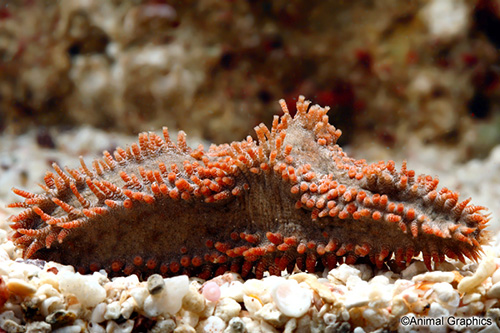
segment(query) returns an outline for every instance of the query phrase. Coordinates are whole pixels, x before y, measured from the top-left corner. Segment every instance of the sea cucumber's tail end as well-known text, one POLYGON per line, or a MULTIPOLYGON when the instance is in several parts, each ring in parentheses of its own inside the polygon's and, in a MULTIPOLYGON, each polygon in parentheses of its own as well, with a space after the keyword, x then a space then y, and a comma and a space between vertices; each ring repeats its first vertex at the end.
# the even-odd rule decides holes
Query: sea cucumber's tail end
POLYGON ((491 231, 489 230, 482 230, 479 240, 478 239, 479 244, 478 251, 482 253, 485 253, 483 246, 489 246, 493 240, 493 235, 491 231))
POLYGON ((488 257, 491 250, 487 247, 486 248, 483 246, 490 246, 492 239, 492 234, 490 230, 485 230, 489 221, 490 221, 489 214, 485 215, 481 214, 482 218, 477 224, 476 232, 466 236, 468 241, 471 246, 470 247, 462 248, 461 249, 462 254, 474 262, 478 263, 482 261, 485 257, 488 257))

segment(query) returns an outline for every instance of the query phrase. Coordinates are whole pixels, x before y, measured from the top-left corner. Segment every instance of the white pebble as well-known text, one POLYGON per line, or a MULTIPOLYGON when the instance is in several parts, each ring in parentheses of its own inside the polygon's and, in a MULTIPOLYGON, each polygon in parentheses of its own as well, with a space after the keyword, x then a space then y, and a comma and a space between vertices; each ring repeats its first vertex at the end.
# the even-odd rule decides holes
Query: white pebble
POLYGON ((224 284, 221 288, 221 298, 225 298, 229 297, 233 299, 237 302, 243 302, 243 296, 244 294, 243 289, 243 285, 244 284, 239 281, 232 281, 232 282, 224 284))
POLYGON ((373 283, 368 289, 367 295, 370 300, 370 306, 375 308, 384 307, 388 306, 390 301, 392 300, 392 294, 393 286, 388 284, 373 283))
POLYGON ((346 310, 348 309, 343 309, 345 310, 342 310, 340 314, 341 314, 341 319, 344 321, 348 321, 350 319, 350 315, 348 311, 346 310))
POLYGON ((196 287, 192 284, 190 284, 188 292, 184 297, 182 301, 183 307, 185 309, 192 312, 196 313, 200 313, 204 310, 205 306, 205 298, 198 292, 196 287))
POLYGON ((255 313, 255 317, 263 320, 263 321, 268 323, 275 327, 281 327, 285 324, 288 319, 285 314, 281 312, 277 309, 275 304, 269 303, 263 306, 259 311, 255 313))
POLYGON ((20 250, 16 247, 12 241, 7 241, 7 242, 2 244, 1 246, 2 250, 6 252, 9 257, 10 258, 14 259, 17 257, 21 257, 20 252, 17 251, 20 250))
POLYGON ((134 299, 137 304, 138 307, 143 307, 144 302, 147 297, 148 297, 149 293, 146 287, 137 287, 137 288, 133 288, 130 292, 130 294, 134 299))
POLYGON ((272 302, 271 292, 276 286, 280 284, 284 281, 286 281, 286 279, 282 277, 276 276, 268 276, 263 280, 264 282, 264 290, 262 290, 259 296, 261 300, 264 304, 272 302))
MULTIPOLYGON (((38 276, 39 279, 39 283, 40 287, 47 286, 52 286, 55 290, 56 288, 58 295, 59 293, 59 277, 53 273, 45 271, 41 271, 38 276)), ((44 291, 37 291, 37 293, 41 293, 44 291)))
POLYGON ((422 261, 416 261, 412 263, 400 273, 403 279, 409 279, 417 275, 427 271, 427 269, 425 265, 422 261))
POLYGON ((492 276, 492 283, 495 284, 499 282, 500 282, 500 268, 496 269, 492 276))
POLYGON ((405 301, 402 297, 398 295, 399 296, 394 297, 392 301, 391 312, 394 316, 399 317, 407 313, 408 313, 409 309, 406 302, 405 301))
MULTIPOLYGON (((7 252, 5 248, 1 247, 0 248, 0 262, 8 262, 10 259, 9 253, 7 252)), ((0 230, 1 231, 5 232, 3 231, 5 230, 1 229, 0 230)), ((0 244, 3 244, 3 242, 0 242, 0 244)))
POLYGON ((169 307, 166 311, 171 314, 175 314, 181 308, 182 304, 182 300, 184 296, 188 293, 189 287, 189 278, 185 275, 165 279, 165 291, 168 296, 170 300, 169 307))
POLYGON ((263 281, 264 280, 250 279, 244 283, 243 287, 243 291, 245 295, 253 295, 257 296, 260 295, 265 288, 265 285, 263 281))
POLYGON ((105 303, 101 303, 97 305, 92 312, 90 320, 91 323, 100 323, 104 321, 105 320, 104 316, 106 312, 107 306, 107 304, 105 303))
POLYGON ((212 302, 207 302, 204 309, 200 314, 199 312, 200 317, 205 318, 207 318, 213 315, 214 311, 215 311, 216 303, 212 302))
POLYGON ((78 325, 70 325, 72 326, 67 326, 54 330, 53 333, 79 333, 82 331, 82 327, 78 325))
POLYGON ((487 295, 490 298, 500 298, 500 282, 497 282, 488 290, 487 295))
MULTIPOLYGON (((304 283, 308 285, 308 287, 318 294, 318 296, 322 298, 322 300, 328 303, 333 304, 338 302, 337 297, 335 296, 330 288, 331 282, 327 281, 329 280, 325 278, 318 279, 316 276, 309 274, 303 273, 299 273, 291 276, 288 278, 296 280, 299 284, 304 283)), ((339 287, 344 287, 343 285, 339 287)))
POLYGON ((57 296, 57 297, 61 296, 59 292, 50 284, 43 284, 41 285, 40 285, 35 295, 39 297, 40 298, 47 298, 57 296))
POLYGON ((41 309, 41 314, 45 317, 54 312, 57 310, 64 309, 65 305, 64 304, 64 300, 60 298, 62 297, 57 296, 53 296, 46 299, 42 302, 41 309))
POLYGON ((41 270, 41 268, 35 265, 15 261, 17 262, 11 262, 11 270, 8 277, 13 278, 26 279, 37 275, 41 270))
POLYGON ((484 309, 484 303, 481 301, 475 301, 470 304, 472 312, 473 315, 477 315, 481 313, 484 309))
POLYGON ((240 304, 233 299, 231 298, 223 298, 217 303, 214 315, 219 317, 227 323, 232 318, 238 316, 239 312, 241 311, 241 307, 240 304))
POLYGON ((460 293, 463 293, 472 291, 494 273, 496 269, 496 265, 495 260, 492 255, 488 255, 484 260, 482 260, 479 266, 473 276, 465 277, 459 283, 457 288, 460 293))
POLYGON ((203 333, 222 333, 226 327, 226 323, 220 318, 215 316, 210 316, 205 320, 199 323, 197 331, 203 333))
POLYGON ((371 285, 377 284, 380 285, 388 285, 390 282, 389 278, 387 276, 381 275, 379 275, 374 277, 369 281, 370 286, 371 285))
POLYGON ((9 273, 11 269, 10 268, 10 262, 8 261, 4 262, 0 262, 0 275, 3 276, 8 276, 9 273))
POLYGON ((160 295, 155 297, 151 295, 147 297, 144 303, 143 309, 147 316, 154 317, 158 316, 163 313, 164 308, 163 304, 167 302, 167 298, 162 292, 160 295))
POLYGON ((458 307, 460 302, 460 298, 458 293, 449 283, 441 282, 442 283, 437 283, 432 286, 432 288, 435 292, 438 300, 441 304, 450 306, 454 308, 458 307))
POLYGON ((383 327, 388 321, 388 317, 381 312, 375 310, 371 308, 368 308, 363 311, 363 317, 374 327, 383 327))
POLYGON ((129 289, 134 287, 138 285, 139 284, 139 280, 137 275, 133 274, 132 275, 124 277, 114 277, 112 281, 107 283, 106 286, 109 286, 110 288, 117 289, 129 289))
POLYGON ((254 297, 258 297, 262 304, 265 304, 272 301, 272 300, 269 294, 270 290, 270 284, 268 280, 270 278, 266 278, 265 280, 250 279, 245 282, 243 286, 243 294, 249 296, 254 297))
POLYGON ((462 304, 466 305, 471 303, 474 302, 481 300, 482 296, 480 293, 471 293, 464 295, 462 298, 462 304))
POLYGON ((344 304, 345 308, 348 310, 352 308, 365 306, 369 304, 370 303, 370 299, 367 297, 362 297, 358 295, 354 296, 351 296, 347 298, 344 304))
POLYGON ((345 283, 346 283, 349 278, 356 277, 361 278, 361 271, 349 265, 343 264, 337 268, 331 270, 328 274, 329 279, 330 281, 330 277, 333 277, 345 283))
POLYGON ((83 307, 93 307, 106 299, 106 292, 103 286, 100 285, 94 275, 90 276, 83 276, 78 273, 62 272, 58 274, 59 277, 59 286, 61 291, 66 294, 72 294, 77 297, 83 307))
POLYGON ((149 295, 144 302, 144 310, 148 316, 157 316, 161 314, 168 314, 173 315, 181 309, 183 297, 189 292, 189 280, 186 275, 182 275, 166 279, 165 280, 165 288, 160 293, 153 295, 149 295))
POLYGON ((263 305, 262 304, 257 298, 245 295, 243 298, 243 302, 245 306, 245 307, 250 314, 251 315, 253 315, 262 308, 263 305))
POLYGON ((134 298, 130 297, 128 299, 121 304, 121 308, 120 312, 122 316, 126 319, 129 319, 134 310, 136 306, 136 304, 134 298))
POLYGON ((48 333, 52 332, 52 326, 46 322, 41 321, 37 321, 35 322, 27 323, 26 326, 26 332, 33 333, 48 333))
POLYGON ((448 316, 450 315, 449 311, 437 302, 433 302, 432 304, 431 302, 430 308, 428 314, 429 317, 439 317, 448 316))
POLYGON ((303 288, 298 284, 296 280, 290 279, 288 280, 284 280, 273 288, 271 295, 277 307, 282 313, 290 317, 300 318, 307 312, 311 305, 312 297, 312 291, 307 288, 303 288))
POLYGON ((353 290, 358 289, 363 287, 361 286, 367 286, 368 284, 368 282, 361 279, 360 277, 356 276, 352 276, 346 279, 348 280, 345 283, 345 284, 348 289, 349 290, 353 290))
POLYGON ((297 327, 297 319, 295 318, 291 318, 285 325, 284 329, 284 333, 290 333, 295 332, 295 330, 297 327))
MULTIPOLYGON (((172 331, 170 332, 177 333, 196 333, 196 330, 191 326, 187 324, 183 323, 184 324, 180 324, 172 331)), ((159 332, 164 332, 160 330, 159 332)), ((218 330, 217 332, 219 332, 218 330)))
POLYGON ((10 292, 17 295, 22 296, 22 297, 32 295, 36 292, 36 288, 23 280, 15 278, 10 278, 12 279, 9 279, 6 285, 10 292))
POLYGON ((401 294, 402 298, 404 298, 409 304, 414 303, 418 301, 419 299, 419 295, 413 291, 411 290, 406 290, 402 293, 401 294))
POLYGON ((121 309, 120 305, 118 301, 115 301, 107 305, 106 311, 104 315, 104 318, 107 320, 111 320, 119 318, 121 309))
POLYGON ((452 283, 455 278, 455 274, 452 272, 432 271, 434 272, 428 272, 413 277, 412 280, 414 282, 420 282, 424 281, 431 282, 443 282, 452 283))
POLYGON ((411 281, 403 279, 399 279, 394 282, 394 287, 393 291, 394 295, 396 295, 404 292, 410 289, 415 283, 411 281))

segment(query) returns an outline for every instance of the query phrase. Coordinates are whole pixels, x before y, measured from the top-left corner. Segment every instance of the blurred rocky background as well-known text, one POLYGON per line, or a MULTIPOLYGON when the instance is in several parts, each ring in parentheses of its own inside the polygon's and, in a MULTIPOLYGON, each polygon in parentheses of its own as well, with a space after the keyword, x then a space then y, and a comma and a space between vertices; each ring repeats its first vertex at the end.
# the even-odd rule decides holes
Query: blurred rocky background
POLYGON ((485 156, 500 139, 500 74, 498 50, 500 43, 500 0, 416 0, 298 1, 272 0, 234 1, 208 0, 203 1, 73 0, 0 0, 0 128, 3 132, 17 135, 33 128, 70 127, 88 125, 110 131, 132 134, 146 130, 156 130, 165 125, 217 143, 243 139, 260 122, 270 123, 273 115, 280 112, 277 100, 284 97, 291 105, 300 93, 315 103, 331 106, 331 122, 343 131, 341 144, 366 150, 369 158, 389 157, 396 152, 429 145, 453 148, 457 162, 485 156))

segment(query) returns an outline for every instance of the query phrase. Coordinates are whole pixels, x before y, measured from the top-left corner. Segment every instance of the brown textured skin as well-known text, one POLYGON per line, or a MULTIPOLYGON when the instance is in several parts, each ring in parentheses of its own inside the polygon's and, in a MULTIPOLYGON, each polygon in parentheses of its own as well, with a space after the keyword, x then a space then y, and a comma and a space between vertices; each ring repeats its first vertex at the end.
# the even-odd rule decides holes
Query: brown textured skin
POLYGON ((256 128, 258 139, 211 147, 207 153, 200 147, 194 150, 186 146, 184 133, 180 132, 177 146, 171 142, 164 128, 165 141, 153 133, 139 135, 139 142, 125 150, 117 149, 113 158, 106 151, 103 159, 94 161, 92 170, 83 165, 80 169, 63 171, 55 164, 56 173, 47 172, 45 194, 35 194, 13 189, 27 200, 8 206, 27 208, 21 214, 11 217, 14 243, 24 249, 24 257, 55 261, 76 266, 82 273, 103 268, 115 275, 136 273, 145 276, 158 271, 165 276, 184 273, 207 278, 231 270, 246 276, 262 277, 265 270, 275 275, 294 266, 311 271, 325 267, 332 268, 339 262, 353 263, 363 256, 380 267, 394 255, 395 264, 403 266, 422 251, 426 266, 431 270, 431 258, 437 265, 447 257, 477 259, 482 246, 487 240, 485 229, 489 217, 479 212, 484 208, 467 204, 469 200, 459 203, 458 194, 445 189, 436 192, 437 181, 429 176, 418 176, 405 165, 397 172, 392 161, 369 164, 349 158, 335 142, 341 133, 328 123, 327 108, 312 106, 300 96, 295 117, 291 117, 284 102, 280 101, 285 115, 279 121, 277 116, 270 132, 263 124, 256 128))

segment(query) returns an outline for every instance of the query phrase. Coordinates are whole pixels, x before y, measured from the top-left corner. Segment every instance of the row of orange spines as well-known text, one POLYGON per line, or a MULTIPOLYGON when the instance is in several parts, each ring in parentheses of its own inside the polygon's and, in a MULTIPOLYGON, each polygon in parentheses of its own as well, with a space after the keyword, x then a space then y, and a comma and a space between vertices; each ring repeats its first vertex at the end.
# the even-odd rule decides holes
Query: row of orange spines
MULTIPOLYGON (((204 256, 197 255, 189 256, 187 249, 181 249, 182 258, 178 261, 172 261, 159 265, 158 261, 154 259, 145 260, 139 256, 135 257, 132 263, 125 265, 124 261, 116 260, 111 264, 112 270, 116 272, 122 270, 126 273, 133 273, 135 269, 141 269, 144 264, 149 271, 158 268, 162 274, 177 273, 181 268, 199 267, 206 263, 224 265, 218 268, 221 273, 227 270, 241 272, 245 277, 255 265, 258 276, 268 269, 275 274, 287 268, 296 263, 309 271, 313 272, 318 259, 322 260, 329 269, 333 268, 341 257, 346 256, 345 262, 352 265, 358 257, 368 256, 372 262, 380 268, 385 260, 391 259, 391 254, 394 253, 396 264, 402 265, 404 261, 409 262, 412 258, 420 253, 411 247, 407 248, 397 248, 393 252, 383 246, 376 252, 370 244, 366 243, 356 245, 349 242, 343 243, 334 238, 329 238, 327 232, 323 233, 325 242, 299 240, 294 236, 286 237, 279 233, 267 232, 265 236, 269 243, 258 245, 263 243, 258 234, 232 232, 230 236, 231 240, 235 242, 242 240, 246 241, 249 245, 231 245, 227 242, 214 242, 210 240, 206 241, 207 251, 204 256), (244 259, 242 263, 238 258, 244 259), (230 266, 224 266, 227 262, 230 266)), ((464 261, 462 253, 457 253, 449 249, 444 253, 439 252, 437 248, 422 251, 425 264, 430 270, 432 260, 437 264, 443 262, 445 254, 452 258, 464 261)), ((463 254, 472 259, 477 259, 476 253, 465 250, 463 254)), ((210 268, 200 274, 206 274, 210 277, 210 268)))
MULTIPOLYGON (((80 183, 88 177, 92 179, 103 174, 104 170, 112 170, 116 167, 117 163, 124 163, 128 160, 141 157, 145 151, 152 151, 156 148, 159 148, 168 143, 155 135, 153 135, 155 146, 145 145, 144 134, 141 133, 139 141, 142 147, 142 153, 136 144, 124 150, 118 147, 114 154, 116 160, 105 150, 103 154, 103 159, 97 159, 92 162, 93 168, 91 171, 85 164, 81 156, 80 161, 81 165, 80 170, 64 168, 71 176, 66 175, 60 167, 55 163, 51 164, 59 177, 48 171, 44 178, 45 184, 40 185, 46 192, 53 196, 57 196, 57 194, 65 190, 67 186, 74 182, 80 183), (161 144, 157 142, 159 138, 161 144), (55 193, 53 190, 57 190, 55 193)), ((13 188, 13 192, 25 198, 26 201, 9 204, 8 207, 25 207, 40 203, 48 198, 46 196, 25 191, 19 189, 13 188)), ((166 140, 168 140, 168 132, 165 127, 166 140)))
MULTIPOLYGON (((411 221, 410 230, 414 237, 418 236, 418 225, 420 225, 423 232, 443 238, 447 236, 448 231, 430 227, 426 222, 429 218, 422 213, 417 217, 417 213, 413 207, 406 209, 402 203, 397 204, 393 202, 388 203, 388 196, 375 194, 371 200, 367 196, 365 191, 359 191, 359 197, 355 187, 344 193, 346 189, 344 185, 340 185, 339 192, 346 203, 357 199, 358 205, 366 207, 373 206, 380 210, 364 208, 359 210, 355 203, 348 203, 341 211, 337 205, 338 201, 332 200, 339 197, 337 191, 326 184, 330 179, 322 179, 320 185, 310 181, 315 177, 314 172, 303 175, 300 186, 294 185, 291 190, 295 195, 300 192, 304 193, 297 203, 297 208, 301 208, 303 205, 312 210, 312 218, 324 217, 328 215, 333 217, 337 216, 342 219, 350 218, 357 219, 370 216, 375 220, 380 220, 383 216, 386 221, 393 223, 398 223, 402 231, 406 233, 408 228, 407 223, 411 221), (315 192, 319 186, 320 193, 325 193, 328 187, 329 193, 315 201, 310 194, 315 192)), ((414 197, 421 196, 427 205, 433 204, 436 208, 442 208, 451 213, 455 220, 459 219, 464 211, 466 215, 466 222, 475 222, 479 229, 483 229, 488 220, 483 215, 474 213, 484 208, 477 206, 467 206, 470 199, 458 203, 458 194, 443 188, 439 193, 435 190, 439 181, 429 176, 419 176, 415 181, 415 171, 406 169, 406 162, 404 162, 399 173, 395 170, 395 164, 392 160, 386 164, 380 161, 378 165, 367 165, 363 160, 357 161, 349 158, 340 152, 340 157, 335 157, 338 169, 348 169, 348 177, 360 180, 365 176, 369 187, 377 186, 377 181, 381 182, 382 186, 391 186, 396 190, 414 197)), ((271 163, 275 161, 285 137, 286 133, 284 129, 280 129, 279 134, 275 135, 279 126, 276 119, 271 132, 263 125, 255 129, 261 141, 266 137, 275 137, 275 149, 271 151, 269 159, 271 163)), ((293 161, 293 157, 289 155, 292 147, 287 146, 284 155, 286 163, 278 163, 274 168, 279 174, 280 170, 283 178, 294 183, 298 180, 294 167, 290 165, 293 161)), ((475 238, 463 236, 462 232, 469 236, 476 228, 472 228, 456 224, 450 228, 457 240, 478 246, 478 242, 475 238)), ((258 168, 252 167, 251 171, 255 173, 261 172, 258 168)), ((260 169, 267 170, 267 165, 263 162, 260 169)), ((338 182, 332 182, 334 187, 338 182)))
MULTIPOLYGON (((127 185, 128 189, 122 189, 110 182, 105 180, 99 180, 93 173, 89 171, 90 176, 84 177, 76 170, 66 169, 76 181, 72 181, 55 163, 54 168, 60 177, 50 173, 45 177, 46 184, 51 189, 54 184, 67 183, 83 208, 90 208, 90 202, 82 196, 75 183, 81 183, 82 178, 87 186, 100 201, 105 201, 106 199, 127 198, 137 198, 139 194, 135 190, 146 190, 146 185, 152 184, 152 191, 158 193, 158 184, 164 184, 163 176, 175 185, 174 189, 191 191, 192 189, 185 179, 179 176, 180 173, 176 164, 171 165, 171 172, 167 172, 166 164, 159 162, 159 170, 147 170, 139 166, 139 171, 142 181, 137 178, 133 173, 130 177, 125 171, 120 172, 120 176, 127 185)), ((184 170, 191 175, 191 180, 197 185, 207 187, 207 191, 201 191, 208 196, 211 192, 219 193, 223 187, 230 187, 234 185, 234 178, 226 176, 228 169, 228 163, 207 163, 208 167, 201 167, 196 161, 192 164, 186 161, 184 164, 184 170), (199 176, 193 174, 195 168, 199 176), (210 180, 213 177, 216 181, 210 180), (203 177, 203 181, 198 176, 203 177)), ((43 203, 50 199, 45 195, 34 194, 14 188, 14 192, 26 198, 24 202, 12 204, 9 207, 27 207, 43 203)), ((57 200, 56 204, 69 213, 79 212, 76 208, 62 202, 55 197, 51 200, 57 200)), ((13 217, 14 221, 25 218, 26 214, 22 214, 18 217, 13 217)), ((83 162, 80 171, 89 170, 83 162)), ((145 200, 151 199, 150 195, 144 194, 145 200)), ((61 191, 67 189, 60 186, 61 191)))
MULTIPOLYGON (((15 193, 25 198, 24 202, 11 204, 10 207, 30 207, 17 215, 11 217, 13 229, 18 229, 13 238, 16 243, 27 248, 25 257, 29 257, 43 246, 49 247, 56 238, 60 243, 69 234, 69 230, 60 230, 62 228, 70 229, 80 227, 90 218, 107 213, 105 207, 91 207, 90 201, 83 197, 76 184, 86 183, 87 187, 94 193, 99 200, 108 200, 105 198, 113 198, 121 194, 127 194, 131 195, 131 191, 123 191, 115 185, 104 180, 98 181, 96 176, 102 175, 105 170, 111 170, 115 168, 117 163, 108 152, 104 152, 104 160, 93 160, 93 167, 91 171, 80 157, 81 165, 80 170, 65 168, 69 175, 65 174, 57 164, 52 164, 57 175, 49 171, 45 177, 45 185, 40 185, 48 193, 40 195, 17 189, 13 189, 15 193), (84 209, 80 210, 58 199, 57 196, 64 192, 69 187, 84 209), (54 202, 68 214, 64 217, 54 218, 45 212, 39 207, 50 206, 54 202), (48 225, 40 228, 34 219, 36 215, 48 225), (73 220, 69 222, 69 216, 72 216, 73 220), (54 226, 58 226, 57 230, 53 230, 54 226)), ((149 136, 154 139, 155 145, 148 145, 144 139, 145 135, 140 136, 141 150, 136 146, 129 147, 126 151, 118 148, 114 154, 120 164, 126 160, 137 159, 148 149, 149 153, 158 152, 159 148, 169 144, 168 139, 168 131, 164 129, 166 141, 161 140, 157 135, 149 136)), ((180 146, 185 147, 184 137, 180 135, 180 146)), ((170 143, 170 147, 177 147, 170 143)), ((108 201, 112 207, 113 202, 108 201)))
MULTIPOLYGON (((462 253, 468 257, 472 259, 477 259, 476 250, 469 250, 464 246, 456 245, 454 250, 448 249, 444 249, 444 253, 441 253, 437 250, 433 251, 428 249, 423 249, 424 256, 424 260, 427 266, 430 267, 430 257, 432 256, 435 262, 439 262, 445 259, 441 260, 435 259, 442 257, 446 255, 454 259, 458 259, 463 261, 462 253)), ((456 239, 470 245, 479 245, 476 239, 471 237, 469 238, 465 237, 462 233, 456 232, 454 235, 456 239)), ((425 227, 425 224, 422 230, 426 233, 433 234, 438 236, 442 236, 441 231, 425 227)), ((463 226, 459 228, 463 231, 461 232, 468 233, 474 229, 463 226)), ((409 248, 407 256, 411 258, 414 255, 416 255, 413 248, 409 248)), ((418 230, 415 225, 411 227, 413 235, 418 235, 418 230)), ((400 221, 399 222, 400 226, 403 231, 407 230, 405 225, 400 221)), ((459 225, 455 225, 453 229, 457 228, 458 230, 459 225)), ((376 215, 375 218, 379 218, 376 215)))
MULTIPOLYGON (((377 180, 382 182, 382 186, 386 187, 391 186, 395 192, 396 190, 401 200, 421 197, 425 206, 433 205, 433 207, 451 215, 455 222, 462 218, 468 224, 474 224, 472 228, 462 225, 460 230, 467 234, 473 232, 475 228, 484 229, 489 218, 481 214, 475 213, 485 208, 480 206, 468 205, 470 198, 458 203, 458 193, 450 191, 444 188, 438 192, 436 189, 439 181, 429 176, 419 176, 415 179, 413 170, 407 170, 405 161, 400 172, 396 172, 394 162, 390 160, 386 165, 383 161, 375 165, 369 165, 359 163, 359 161, 355 161, 357 167, 346 165, 340 162, 338 164, 338 169, 343 167, 349 171, 349 177, 359 179, 364 176, 359 177, 360 174, 367 176, 367 187, 376 190, 377 180)), ((411 220, 415 217, 415 210, 410 207, 403 215, 404 209, 400 204, 398 204, 396 213, 401 216, 411 220)), ((470 239, 466 240, 457 233, 458 238, 471 244, 477 245, 476 239, 470 239)), ((369 199, 366 199, 363 191, 359 191, 363 198, 363 206, 370 206, 369 199)), ((440 234, 440 230, 429 230, 424 226, 424 232, 431 233, 440 234)), ((395 202, 388 206, 389 213, 394 212, 395 202)), ((420 223, 425 222, 426 218, 419 215, 420 223)), ((367 212, 362 210, 359 214, 367 216, 367 212)), ((391 217, 393 222, 399 222, 399 219, 391 217)), ((455 231, 459 227, 458 223, 451 231, 455 231)), ((380 215, 376 212, 375 220, 380 215)), ((355 219, 360 216, 353 215, 355 219)), ((405 226, 401 225, 404 231, 405 226)), ((309 200, 310 206, 313 205, 309 200)), ((344 198, 348 202, 348 198, 344 198)))
MULTIPOLYGON (((69 175, 65 174, 57 164, 52 164, 57 175, 49 171, 44 178, 46 185, 41 185, 48 193, 49 197, 17 189, 12 190, 17 194, 26 198, 24 202, 13 203, 8 207, 29 207, 50 202, 51 195, 53 200, 69 186, 83 208, 90 208, 90 202, 82 196, 76 185, 84 182, 87 186, 96 196, 101 201, 121 195, 130 195, 130 191, 123 192, 120 188, 113 184, 104 180, 98 180, 96 176, 102 175, 104 170, 114 169, 117 163, 108 152, 104 152, 104 160, 94 160, 92 172, 80 157, 81 165, 80 170, 65 168, 69 175)), ((204 185, 216 193, 220 191, 219 186, 231 186, 234 180, 223 175, 228 172, 228 163, 214 163, 203 161, 209 165, 206 169, 198 166, 196 161, 192 164, 184 163, 184 169, 189 174, 193 174, 192 169, 197 168, 199 177, 216 178, 219 182, 207 184, 208 179, 204 179, 204 185), (222 173, 222 183, 220 173, 222 173)), ((142 156, 147 148, 151 152, 167 143, 157 136, 152 136, 155 140, 145 140, 146 135, 140 135, 141 150, 137 145, 128 148, 126 152, 118 147, 115 154, 120 163, 142 156), (155 142, 155 146, 147 145, 147 142, 155 142)), ((139 166, 139 171, 144 183, 150 182, 154 179, 160 183, 162 182, 161 175, 169 179, 176 178, 179 172, 175 164, 171 165, 172 172, 167 174, 165 164, 159 163, 160 170, 148 171, 139 166)), ((120 175, 129 186, 143 188, 142 184, 135 175, 129 176, 122 171, 120 175)), ((15 222, 25 220, 34 214, 31 208, 11 218, 15 222)), ((183 178, 177 180, 177 187, 181 189, 190 189, 183 178)), ((196 175, 192 175, 191 180, 201 186, 201 180, 196 175)), ((57 201, 58 205, 67 211, 67 206, 61 206, 61 201, 57 201)), ((168 140, 168 131, 164 129, 166 140, 168 140)), ((14 225, 14 228, 18 228, 22 225, 14 225)), ((156 190, 153 185, 152 191, 156 190)), ((150 197, 145 195, 146 200, 150 197)))
POLYGON ((394 161, 389 161, 384 166, 384 162, 379 162, 376 168, 369 168, 363 172, 369 175, 369 182, 381 178, 376 176, 382 174, 384 178, 390 176, 389 182, 393 185, 395 190, 402 194, 412 198, 421 197, 425 205, 433 205, 434 208, 443 210, 443 212, 448 213, 457 221, 461 218, 465 217, 465 222, 477 224, 479 228, 483 229, 484 225, 488 220, 483 214, 473 214, 487 208, 480 206, 468 205, 471 199, 469 198, 458 203, 459 194, 456 192, 451 191, 446 188, 437 191, 437 187, 439 180, 428 175, 424 175, 418 176, 416 180, 414 170, 406 170, 406 163, 404 161, 400 172, 396 172, 394 161))
MULTIPOLYGON (((186 248, 180 249, 180 260, 174 260, 167 263, 160 263, 155 259, 147 259, 137 256, 128 264, 121 260, 114 260, 110 266, 112 271, 117 272, 123 270, 126 274, 133 273, 136 269, 141 270, 145 267, 149 270, 159 269, 162 274, 173 273, 178 273, 181 268, 199 267, 207 263, 222 265, 230 262, 232 267, 218 268, 223 272, 227 270, 237 271, 241 270, 242 275, 246 276, 254 266, 261 275, 266 268, 275 273, 282 271, 287 268, 296 261, 302 270, 305 262, 305 268, 309 271, 313 272, 318 258, 322 258, 330 269, 334 267, 339 259, 336 255, 341 256, 354 249, 357 254, 366 255, 369 250, 368 245, 356 246, 349 244, 343 244, 339 246, 339 242, 331 240, 327 243, 305 242, 298 242, 296 236, 284 237, 278 233, 266 232, 266 238, 271 243, 260 246, 256 245, 260 242, 260 237, 255 234, 233 232, 230 236, 232 241, 245 240, 249 245, 231 247, 228 243, 206 241, 207 252, 202 256, 198 255, 190 256, 186 248), (333 252, 338 248, 337 253, 333 252), (239 257, 244 261, 238 260, 239 257)), ((356 259, 356 255, 349 255, 345 262, 354 263, 356 259)), ((91 270, 97 270, 101 267, 95 263, 90 265, 91 270)))
MULTIPOLYGON (((296 256, 290 256, 290 251, 286 254, 282 253, 275 257, 274 261, 276 265, 272 265, 270 255, 272 257, 282 251, 282 252, 296 248, 299 254, 305 254, 307 248, 302 243, 297 246, 296 237, 290 237, 283 240, 283 243, 277 246, 273 244, 279 242, 280 234, 267 233, 267 239, 275 243, 261 247, 255 245, 260 242, 260 237, 255 234, 233 232, 230 236, 232 241, 244 240, 251 245, 237 246, 231 247, 228 243, 214 242, 208 239, 206 242, 207 252, 203 255, 198 255, 190 256, 186 248, 181 248, 179 255, 181 256, 180 260, 173 260, 169 262, 160 263, 155 259, 145 259, 140 256, 134 257, 132 261, 127 264, 122 260, 114 260, 110 265, 111 270, 117 272, 122 270, 127 274, 132 274, 136 269, 140 271, 144 269, 153 270, 158 269, 162 274, 173 273, 178 273, 182 268, 199 267, 207 263, 212 264, 224 265, 231 263, 230 267, 218 267, 221 272, 228 270, 239 272, 240 268, 243 276, 246 276, 255 265, 262 274, 264 270, 273 266, 276 272, 283 270, 293 262, 290 260, 296 256)), ((325 254, 325 251, 318 248, 318 255, 312 252, 306 254, 307 268, 312 272, 316 263, 316 258, 325 254), (310 260, 313 256, 315 260, 310 260)), ((94 271, 100 269, 100 265, 95 263, 90 265, 90 269, 94 271)), ((328 259, 333 268, 336 262, 335 255, 334 260, 328 259)), ((308 248, 314 250, 313 242, 308 242, 308 248)), ((203 272, 200 274, 205 274, 209 272, 203 272)))

